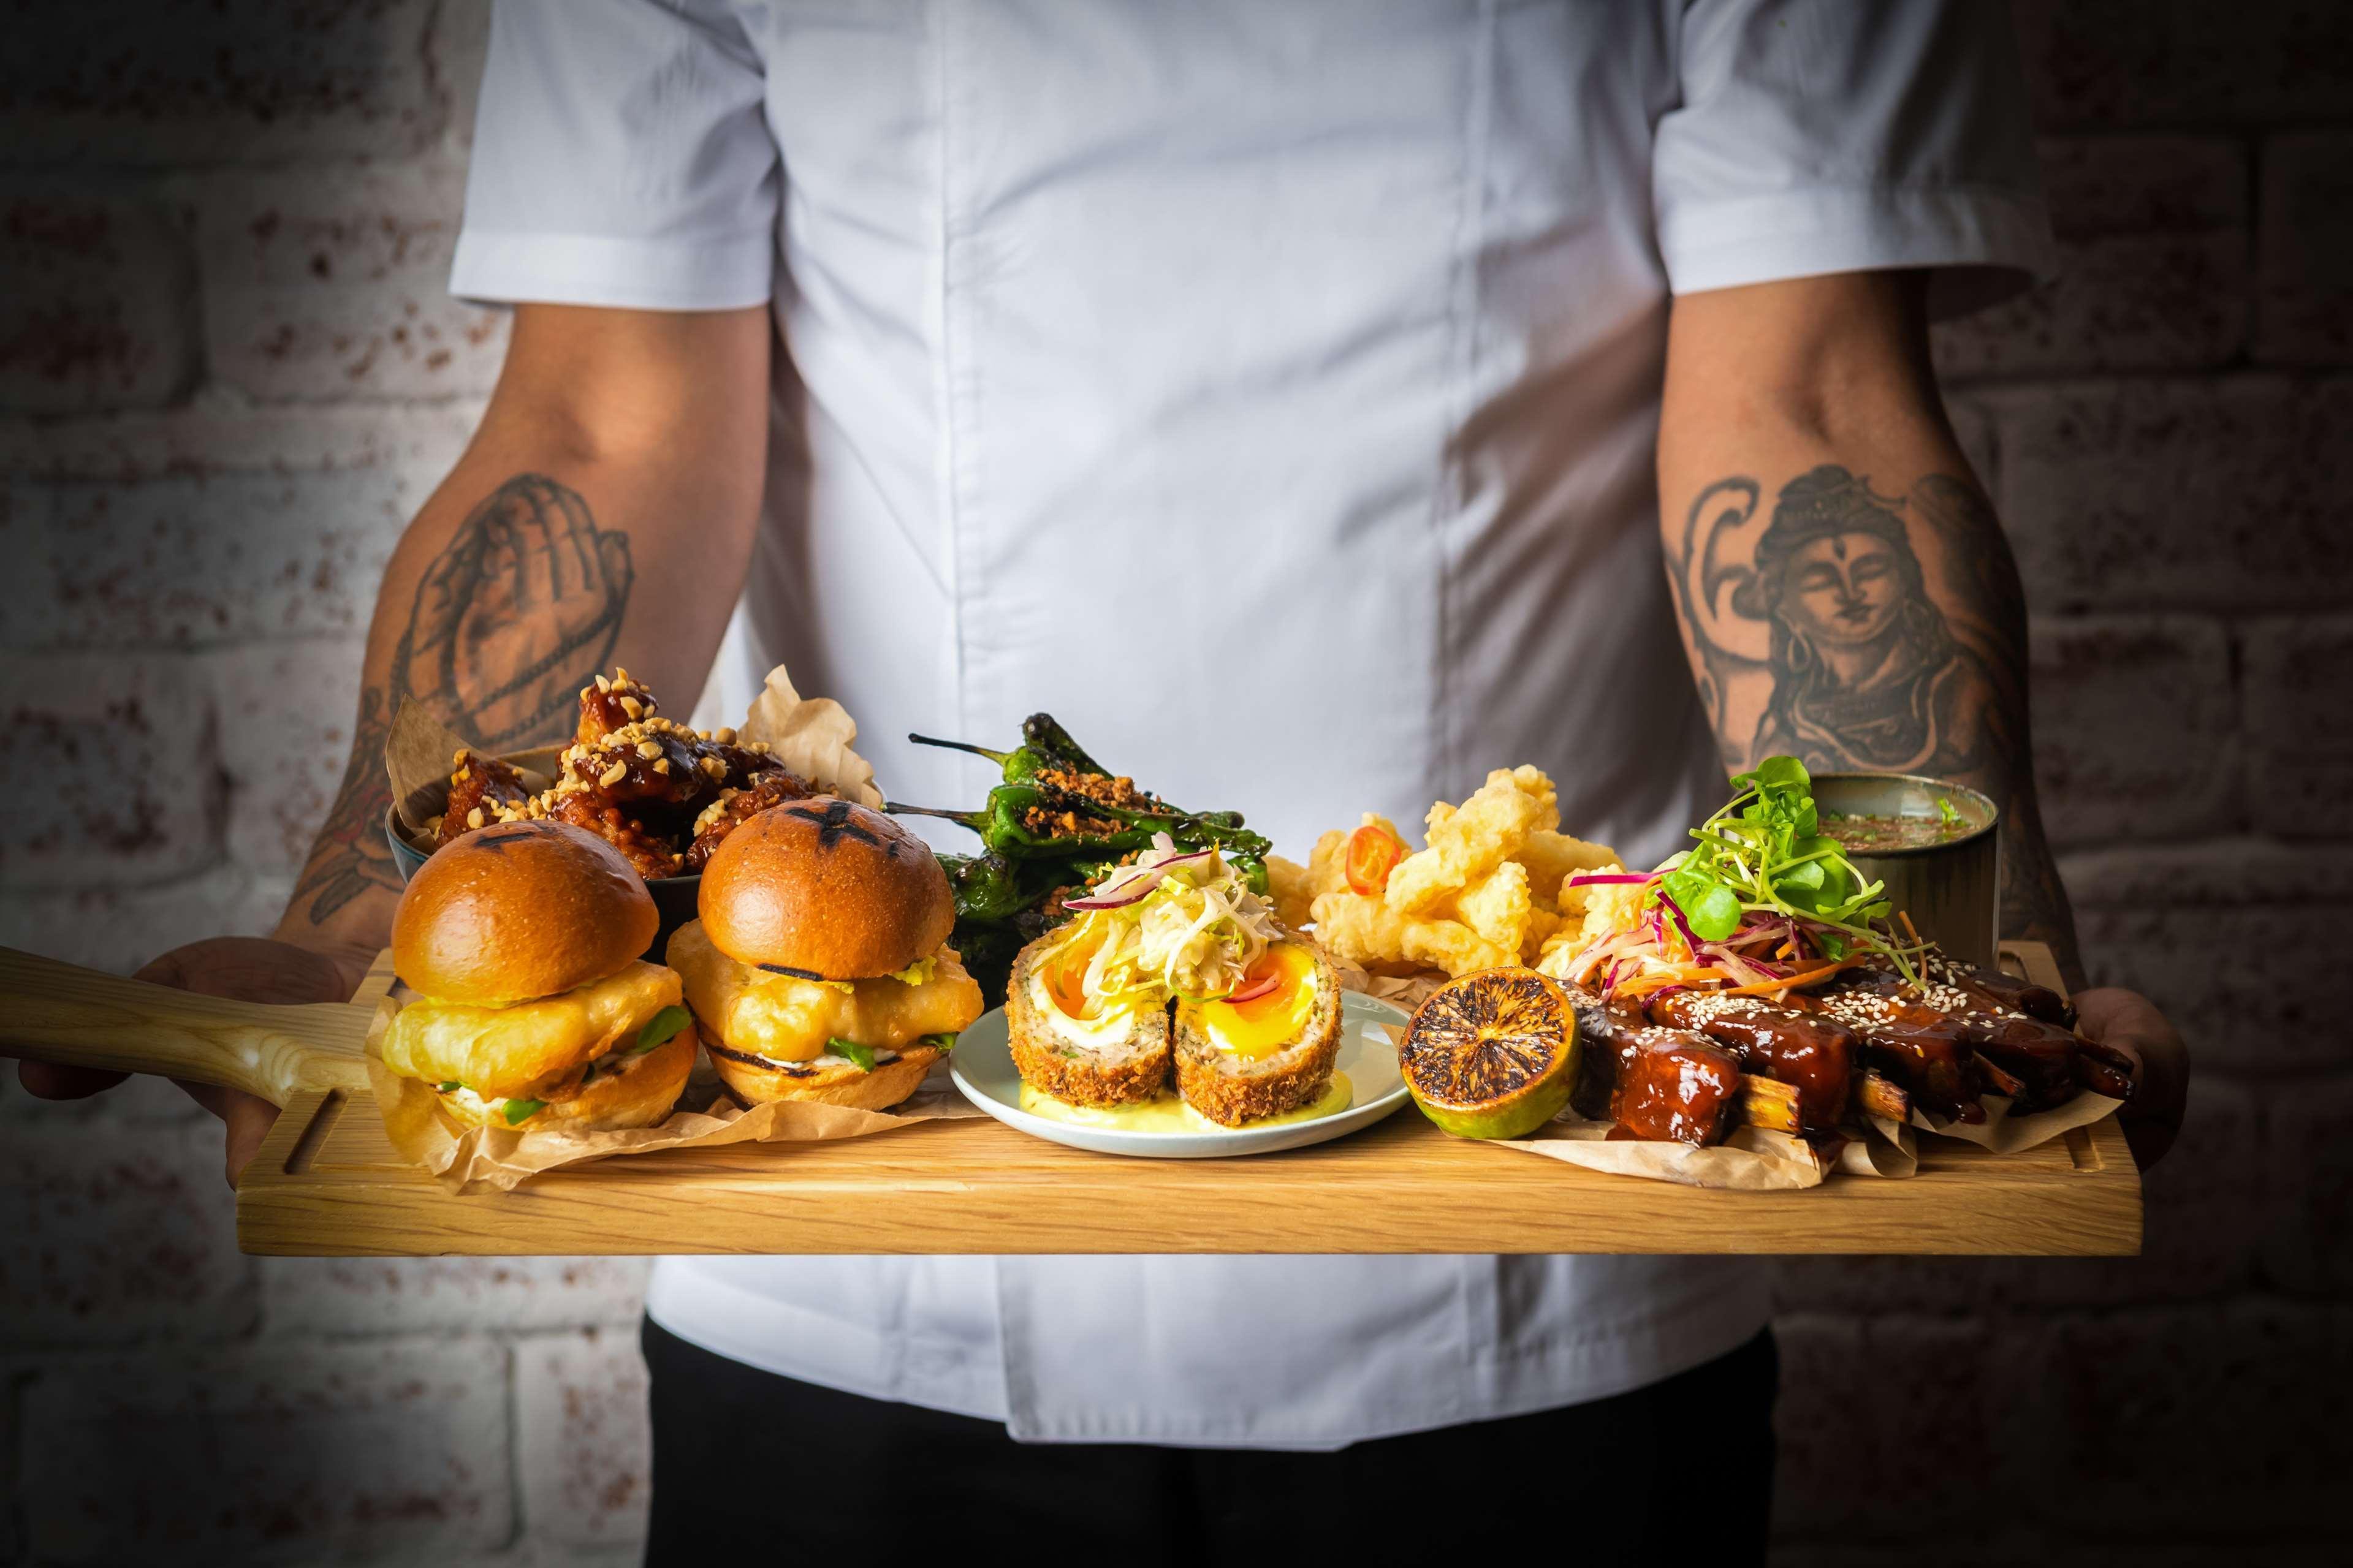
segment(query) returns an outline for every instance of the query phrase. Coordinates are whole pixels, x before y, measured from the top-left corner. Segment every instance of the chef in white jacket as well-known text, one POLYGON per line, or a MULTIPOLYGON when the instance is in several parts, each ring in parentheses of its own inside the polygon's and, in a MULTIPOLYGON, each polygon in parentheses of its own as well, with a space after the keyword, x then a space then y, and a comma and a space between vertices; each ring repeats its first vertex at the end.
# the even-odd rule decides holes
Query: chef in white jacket
MULTIPOLYGON (((2034 818, 2003 544, 1936 404, 1922 323, 2022 287, 2050 257, 2020 77, 1999 5, 1836 0, 1242 0, 1175 5, 1143 0, 501 0, 491 32, 452 289, 517 308, 508 369, 474 446, 393 557, 372 637, 353 775, 274 948, 204 943, 164 963, 183 984, 328 989, 380 942, 393 892, 368 743, 401 698, 432 701, 460 732, 543 739, 557 694, 615 659, 724 722, 774 662, 859 716, 879 773, 901 799, 969 800, 989 781, 966 759, 904 745, 907 731, 1001 742, 1040 709, 1169 798, 1240 809, 1291 855, 1367 807, 1410 824, 1497 766, 1534 762, 1557 781, 1565 826, 1650 865, 1722 798, 1777 700, 1804 688, 1817 765, 1910 747, 1920 768, 1978 779, 2010 805, 2014 920, 2070 941, 2034 818), (1987 690, 1964 748, 1936 650, 1983 644, 1987 690), (1874 497, 1915 564, 1873 587, 1859 553, 1874 497), (1811 578, 1760 570, 1761 530, 1784 524, 1811 578), (1893 593, 1915 634, 1879 657, 1869 607, 1893 593), (425 616, 471 628, 437 666, 413 655, 425 616), (499 583, 555 526, 569 567, 499 583), (1737 479, 1751 510, 1717 529, 1694 499, 1737 479), (1788 482, 1829 468, 1831 503, 1775 509, 1788 482), (1978 535, 1929 527, 1939 477, 1978 535), (1876 665, 1824 656, 1845 628, 1876 665)), ((1566 1507, 1572 1527, 1756 1556, 1770 1493, 1772 1357, 1758 1265, 1678 1257, 673 1258, 656 1268, 647 1306, 657 1454, 652 1560, 744 1542, 920 1555, 993 1537, 1139 1562, 1348 1542, 1385 1556, 1477 1542, 1566 1507)))

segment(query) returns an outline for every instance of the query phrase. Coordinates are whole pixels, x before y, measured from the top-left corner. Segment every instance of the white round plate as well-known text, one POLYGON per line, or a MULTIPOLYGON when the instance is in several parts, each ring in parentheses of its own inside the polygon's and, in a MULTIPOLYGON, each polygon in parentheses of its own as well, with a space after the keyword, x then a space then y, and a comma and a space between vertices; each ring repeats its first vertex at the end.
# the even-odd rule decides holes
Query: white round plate
POLYGON ((1074 1148, 1103 1153, 1159 1158, 1221 1158, 1275 1152, 1318 1143, 1346 1135, 1382 1120, 1406 1103, 1409 1097, 1399 1069, 1396 1045, 1381 1026, 1405 1026, 1409 1016, 1392 1004, 1344 992, 1341 1041, 1335 1068, 1351 1080, 1355 1101, 1346 1110, 1306 1122, 1208 1131, 1142 1131, 1073 1124, 1024 1111, 1019 1105, 1021 1081, 1010 1058, 1008 1024, 1002 1008, 986 1014, 959 1036, 950 1059, 953 1080, 976 1106, 1000 1121, 1038 1137, 1074 1148))

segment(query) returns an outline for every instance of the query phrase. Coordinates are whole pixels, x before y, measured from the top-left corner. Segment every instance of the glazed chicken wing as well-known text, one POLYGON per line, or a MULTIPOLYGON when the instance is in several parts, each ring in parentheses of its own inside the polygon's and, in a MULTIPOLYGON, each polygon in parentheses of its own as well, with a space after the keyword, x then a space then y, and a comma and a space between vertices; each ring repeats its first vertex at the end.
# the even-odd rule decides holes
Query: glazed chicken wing
POLYGON ((643 879, 649 880, 679 875, 682 856, 670 849, 666 841, 648 830, 641 822, 624 814, 617 806, 594 800, 586 794, 576 793, 557 797, 545 812, 546 818, 568 823, 601 837, 616 847, 643 879))
POLYGON ((720 843, 741 823, 759 812, 789 801, 807 798, 812 794, 805 783, 779 767, 759 775, 749 788, 723 789, 718 799, 703 810, 694 824, 694 838, 684 855, 684 871, 699 875, 720 843))
POLYGON ((613 731, 658 714, 658 705, 650 691, 617 666, 612 678, 597 675, 590 685, 582 689, 579 699, 580 714, 575 738, 580 745, 591 745, 613 731))
POLYGON ((760 809, 812 795, 811 786, 788 772, 764 742, 740 741, 732 728, 702 732, 661 717, 652 693, 623 668, 599 675, 579 693, 577 724, 554 785, 533 795, 519 771, 502 761, 460 751, 434 847, 492 821, 526 818, 564 821, 607 839, 649 881, 699 870, 733 826, 760 809))
POLYGON ((446 845, 469 831, 487 826, 500 819, 498 807, 519 807, 531 799, 531 792, 519 771, 501 760, 462 749, 455 756, 448 799, 443 811, 435 847, 446 845))

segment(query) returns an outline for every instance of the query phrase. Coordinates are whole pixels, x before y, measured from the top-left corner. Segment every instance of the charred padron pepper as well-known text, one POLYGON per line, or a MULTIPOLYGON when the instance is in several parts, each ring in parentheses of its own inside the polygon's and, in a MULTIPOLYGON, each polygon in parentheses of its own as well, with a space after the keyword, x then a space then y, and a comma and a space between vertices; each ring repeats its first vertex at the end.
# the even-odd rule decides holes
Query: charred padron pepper
POLYGON ((1001 1003, 1010 965, 1018 949, 1064 919, 1061 898, 1093 883, 1164 833, 1181 849, 1218 848, 1261 892, 1265 889, 1264 858, 1271 846, 1232 812, 1193 813, 1173 806, 1102 767, 1050 715, 1039 713, 1024 721, 1022 744, 1008 752, 914 735, 912 742, 983 755, 998 765, 1003 778, 978 810, 956 811, 891 804, 889 811, 954 820, 980 835, 984 852, 974 856, 941 856, 956 900, 957 922, 952 940, 993 1005, 1001 1003))

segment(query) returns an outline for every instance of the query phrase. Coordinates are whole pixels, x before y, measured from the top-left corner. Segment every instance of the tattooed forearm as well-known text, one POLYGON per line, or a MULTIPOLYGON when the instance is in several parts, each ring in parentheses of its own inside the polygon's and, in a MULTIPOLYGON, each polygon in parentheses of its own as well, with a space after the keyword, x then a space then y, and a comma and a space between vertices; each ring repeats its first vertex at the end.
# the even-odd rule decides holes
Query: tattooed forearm
POLYGON ((351 760, 343 782, 296 890, 295 910, 317 926, 372 889, 396 894, 400 882, 381 829, 390 795, 381 752, 393 717, 409 700, 424 703, 450 729, 491 751, 503 751, 552 742, 567 731, 577 690, 611 658, 633 581, 628 538, 620 530, 599 529, 579 494, 546 476, 523 473, 501 484, 468 516, 423 574, 388 668, 363 688, 351 760))
POLYGON ((2025 673, 2026 620, 2018 573, 1989 508, 1970 482, 1931 473, 1902 493, 1883 493, 1845 467, 1824 463, 1782 485, 1767 514, 1757 480, 1738 475, 1709 484, 1692 505, 1668 564, 1704 700, 1728 762, 1742 768, 1771 753, 1795 754, 1813 768, 1926 773, 1984 788, 2006 812, 2004 931, 2051 942, 2072 970, 2075 945, 2066 899, 2044 842, 2033 792, 2025 673))

